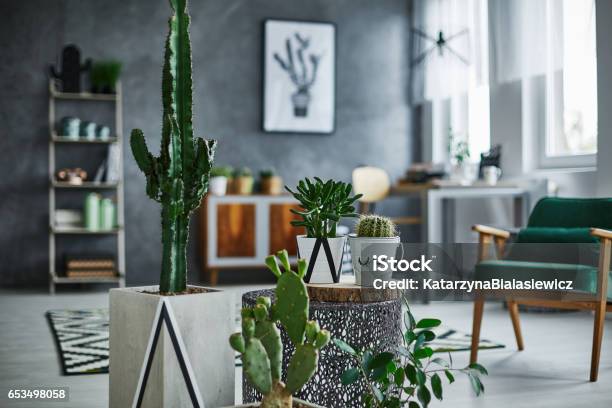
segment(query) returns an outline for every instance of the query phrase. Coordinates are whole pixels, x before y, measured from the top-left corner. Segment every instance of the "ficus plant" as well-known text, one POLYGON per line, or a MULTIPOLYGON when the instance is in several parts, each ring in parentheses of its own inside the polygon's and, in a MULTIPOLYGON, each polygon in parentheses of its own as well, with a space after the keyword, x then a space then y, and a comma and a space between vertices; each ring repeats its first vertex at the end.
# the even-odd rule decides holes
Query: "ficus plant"
POLYGON ((295 191, 286 186, 286 190, 298 200, 302 208, 299 210, 291 209, 292 213, 297 215, 302 219, 291 221, 291 225, 305 227, 308 238, 331 238, 336 237, 336 226, 342 217, 358 217, 354 205, 355 201, 362 197, 362 193, 352 196, 352 184, 331 180, 323 181, 316 176, 313 180, 306 178, 298 182, 295 191))
POLYGON ((134 129, 131 134, 130 144, 136 163, 146 176, 146 192, 150 198, 160 203, 162 208, 162 266, 159 289, 161 293, 178 293, 186 290, 187 282, 187 267, 186 256, 190 215, 199 205, 207 190, 216 145, 216 141, 199 138, 194 139, 192 119, 192 67, 189 28, 190 18, 187 12, 187 0, 169 0, 174 13, 169 20, 169 32, 166 39, 162 79, 162 129, 160 155, 156 157, 149 153, 142 130, 134 129))
POLYGON ((477 363, 458 369, 452 367, 452 358, 449 352, 449 360, 434 356, 434 350, 427 344, 437 338, 432 329, 440 325, 442 321, 432 318, 426 318, 416 321, 405 300, 406 309, 403 321, 405 328, 402 345, 396 350, 377 353, 370 349, 360 350, 339 339, 332 340, 338 348, 352 357, 354 365, 342 374, 341 381, 344 386, 360 381, 366 384, 367 390, 362 399, 364 406, 368 408, 427 408, 433 398, 443 401, 443 382, 446 381, 450 384, 454 382, 456 373, 467 375, 474 391, 477 396, 484 392, 484 387, 479 376, 488 374, 486 368, 477 363))

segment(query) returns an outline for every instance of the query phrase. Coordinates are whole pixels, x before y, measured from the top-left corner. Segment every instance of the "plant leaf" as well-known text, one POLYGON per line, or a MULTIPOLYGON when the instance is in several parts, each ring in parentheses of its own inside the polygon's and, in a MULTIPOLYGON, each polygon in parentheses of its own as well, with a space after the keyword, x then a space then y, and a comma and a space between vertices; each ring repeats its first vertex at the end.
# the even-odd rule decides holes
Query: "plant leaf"
POLYGON ((431 394, 427 387, 425 386, 420 386, 417 391, 417 396, 422 405, 426 408, 430 402, 431 400, 431 394))
POLYGON ((345 371, 341 376, 341 381, 342 385, 348 385, 353 383, 359 379, 360 373, 359 369, 358 369, 354 367, 345 371))
POLYGON ((433 393, 436 398, 441 401, 443 398, 442 383, 440 378, 438 374, 434 374, 431 378, 431 385, 433 393))
POLYGON ((334 338, 333 341, 336 346, 341 350, 345 352, 354 356, 357 356, 357 353, 355 349, 350 345, 344 341, 340 339, 334 338))
POLYGON ((421 329, 437 327, 442 323, 439 319, 428 318, 424 318, 426 319, 422 319, 416 324, 416 328, 421 328, 421 329))
POLYGON ((384 352, 375 356, 371 362, 370 367, 372 369, 373 369, 386 366, 389 362, 393 360, 394 356, 394 354, 389 352, 384 352))
POLYGON ((481 374, 484 375, 488 375, 488 372, 485 367, 477 363, 473 363, 468 366, 468 367, 473 370, 475 370, 481 374))
POLYGON ((455 380, 453 374, 448 370, 444 370, 445 374, 450 384, 452 384, 455 380))

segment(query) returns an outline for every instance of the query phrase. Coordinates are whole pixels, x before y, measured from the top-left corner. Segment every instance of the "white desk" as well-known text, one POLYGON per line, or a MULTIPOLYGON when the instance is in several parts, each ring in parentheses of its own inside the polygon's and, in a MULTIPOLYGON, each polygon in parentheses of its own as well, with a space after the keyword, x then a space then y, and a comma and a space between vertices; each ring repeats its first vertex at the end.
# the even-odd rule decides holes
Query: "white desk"
POLYGON ((454 241, 455 201, 464 198, 513 198, 513 209, 514 227, 521 227, 527 219, 530 206, 530 196, 528 188, 510 184, 500 184, 493 186, 479 183, 472 185, 464 186, 460 185, 442 184, 427 191, 426 219, 427 231, 426 242, 433 243, 450 242, 454 241))

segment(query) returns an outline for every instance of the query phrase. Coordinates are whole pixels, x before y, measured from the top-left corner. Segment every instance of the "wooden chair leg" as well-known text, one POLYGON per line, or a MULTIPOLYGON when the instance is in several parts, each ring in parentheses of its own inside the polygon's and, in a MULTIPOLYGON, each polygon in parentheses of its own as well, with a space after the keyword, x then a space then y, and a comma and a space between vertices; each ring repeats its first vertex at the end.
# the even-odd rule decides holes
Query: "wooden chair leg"
POLYGON ((602 301, 599 301, 595 310, 594 325, 593 339, 592 354, 590 376, 590 381, 593 382, 597 381, 601 350, 606 309, 606 300, 602 301))
POLYGON ((484 305, 484 298, 476 298, 474 302, 473 323, 471 344, 470 363, 477 363, 478 348, 480 336, 480 332, 483 313, 484 305))
POLYGON ((524 349, 524 345, 522 335, 520 324, 518 304, 514 301, 508 299, 507 303, 515 335, 518 350, 521 351, 524 349))

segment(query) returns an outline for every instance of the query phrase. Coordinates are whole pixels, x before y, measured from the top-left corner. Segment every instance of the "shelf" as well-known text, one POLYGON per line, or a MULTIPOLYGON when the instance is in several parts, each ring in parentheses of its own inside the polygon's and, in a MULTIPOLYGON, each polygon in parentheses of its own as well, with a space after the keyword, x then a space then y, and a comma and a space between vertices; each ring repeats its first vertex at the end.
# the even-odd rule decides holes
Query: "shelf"
POLYGON ((107 101, 114 102, 118 100, 117 94, 108 94, 84 92, 78 93, 70 93, 60 92, 53 90, 51 92, 51 97, 56 99, 69 100, 97 101, 107 101))
POLYGON ((104 277, 89 277, 71 278, 67 277, 53 276, 53 282, 58 283, 107 283, 105 282, 113 283, 120 282, 123 277, 122 276, 104 277))
POLYGON ((100 182, 102 183, 94 182, 84 182, 79 185, 72 184, 67 182, 55 181, 51 182, 52 187, 56 188, 69 189, 114 189, 118 187, 119 183, 116 182, 112 183, 100 182))
POLYGON ((73 228, 69 227, 51 227, 51 233, 56 234, 69 234, 92 235, 102 235, 117 234, 121 231, 121 227, 110 230, 96 230, 98 231, 89 230, 83 227, 77 227, 73 228))
POLYGON ((65 136, 61 136, 53 135, 50 140, 55 143, 62 143, 85 144, 109 144, 118 142, 118 137, 113 137, 106 140, 96 139, 92 140, 88 140, 84 138, 76 139, 71 139, 65 136))

